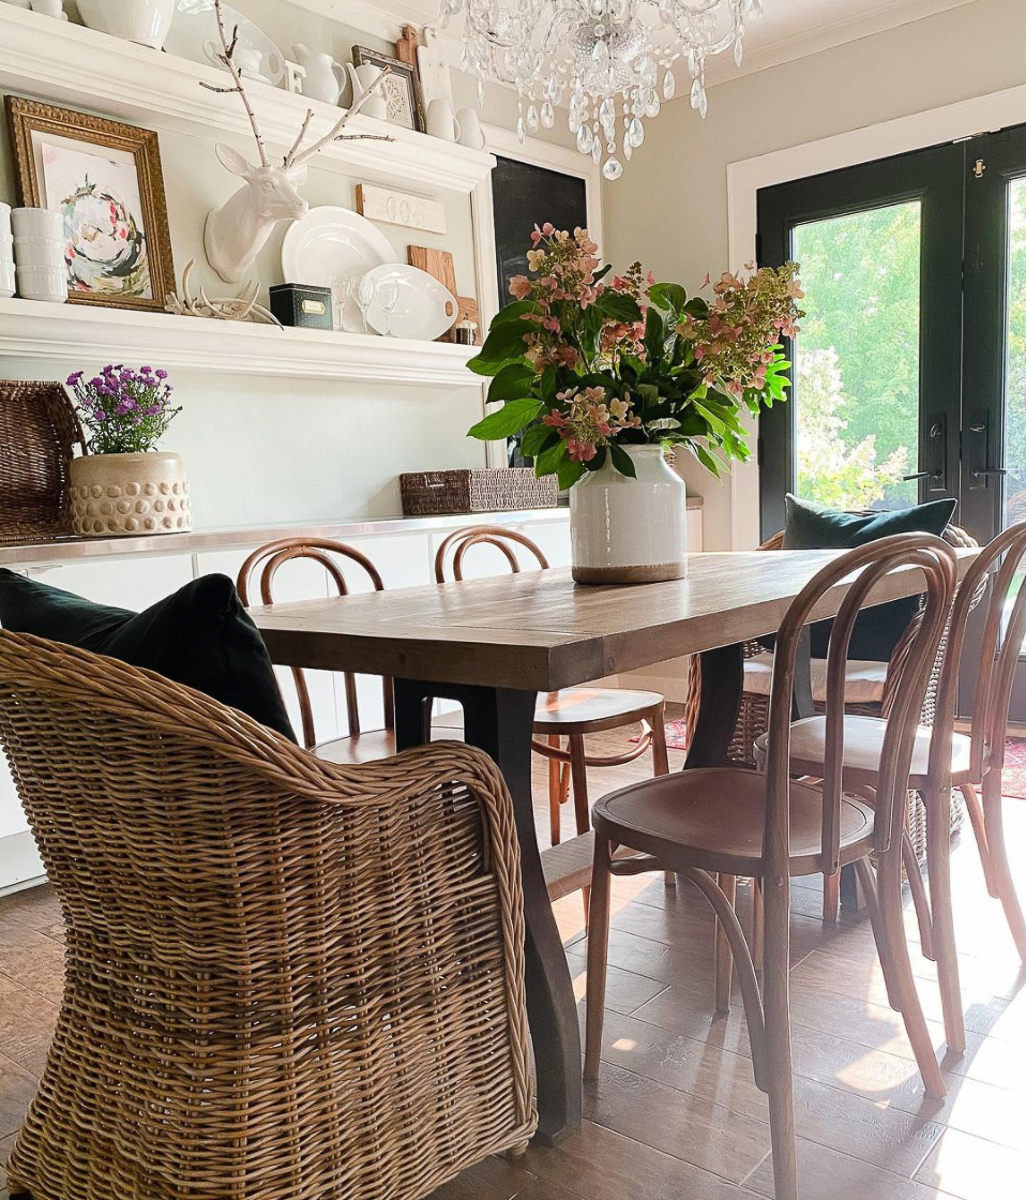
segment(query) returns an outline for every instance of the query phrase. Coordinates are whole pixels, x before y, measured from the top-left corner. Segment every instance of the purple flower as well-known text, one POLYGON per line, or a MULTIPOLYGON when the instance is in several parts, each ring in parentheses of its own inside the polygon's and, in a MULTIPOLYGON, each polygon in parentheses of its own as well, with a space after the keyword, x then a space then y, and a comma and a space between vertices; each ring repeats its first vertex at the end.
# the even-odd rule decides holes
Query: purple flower
POLYGON ((69 386, 74 386, 81 380, 84 375, 84 371, 80 370, 70 375, 66 381, 69 386))
POLYGON ((163 380, 168 377, 168 372, 162 369, 158 369, 155 373, 157 378, 163 380))
POLYGON ((93 414, 96 420, 101 421, 106 421, 106 414, 103 410, 96 409, 93 414))

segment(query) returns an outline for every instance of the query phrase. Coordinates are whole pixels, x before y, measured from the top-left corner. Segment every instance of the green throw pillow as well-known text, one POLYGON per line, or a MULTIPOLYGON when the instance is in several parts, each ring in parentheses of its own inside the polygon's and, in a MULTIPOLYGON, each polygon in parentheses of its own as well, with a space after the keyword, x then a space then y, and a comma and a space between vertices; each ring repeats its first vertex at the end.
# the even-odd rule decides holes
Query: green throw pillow
POLYGON ((66 591, 0 568, 0 625, 11 631, 27 633, 101 654, 153 671, 238 709, 294 742, 295 738, 263 639, 241 604, 232 579, 216 573, 194 580, 141 613, 95 603, 66 591))
MULTIPOLYGON (((943 499, 904 509, 864 515, 832 510, 789 494, 785 498, 786 510, 782 549, 852 549, 891 535, 912 532, 940 535, 948 525, 956 507, 955 499, 943 499)), ((909 597, 866 609, 856 620, 849 649, 849 659, 888 661, 919 605, 919 597, 909 597)), ((826 619, 811 626, 812 656, 818 658, 826 657, 832 622, 826 619)))

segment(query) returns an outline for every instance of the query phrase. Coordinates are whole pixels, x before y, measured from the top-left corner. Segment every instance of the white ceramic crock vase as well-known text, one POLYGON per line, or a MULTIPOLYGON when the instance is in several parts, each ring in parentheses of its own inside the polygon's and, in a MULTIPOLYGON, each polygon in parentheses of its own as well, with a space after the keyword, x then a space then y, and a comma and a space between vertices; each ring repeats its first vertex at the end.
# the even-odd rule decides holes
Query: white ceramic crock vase
POLYGON ((148 46, 160 50, 168 33, 175 10, 175 0, 78 0, 78 9, 83 22, 89 27, 119 38, 148 46))
POLYGON ((634 463, 637 478, 625 477, 614 468, 609 455, 601 469, 586 474, 570 489, 570 520, 573 580, 583 584, 634 584, 679 579, 686 574, 686 492, 684 483, 666 461, 661 445, 624 446, 634 463))
POLYGON ((188 484, 182 459, 174 452, 135 453, 86 455, 72 460, 70 470, 73 528, 77 535, 102 537, 180 533, 191 530, 193 525, 188 484))

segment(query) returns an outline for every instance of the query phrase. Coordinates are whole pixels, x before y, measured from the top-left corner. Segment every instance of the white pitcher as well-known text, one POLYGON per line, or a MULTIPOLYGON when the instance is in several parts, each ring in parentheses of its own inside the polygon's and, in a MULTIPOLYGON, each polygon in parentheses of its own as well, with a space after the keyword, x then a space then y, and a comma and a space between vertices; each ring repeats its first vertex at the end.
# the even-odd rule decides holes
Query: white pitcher
POLYGON ((459 140, 461 132, 460 124, 453 112, 452 106, 447 99, 439 97, 432 100, 428 105, 426 117, 426 131, 431 136, 451 142, 459 140))
POLYGON ((485 149, 485 137, 477 111, 472 108, 459 109, 456 115, 456 120, 459 128, 458 141, 460 145, 477 150, 485 149))
MULTIPOLYGON (((357 68, 351 63, 346 64, 352 84, 352 102, 382 74, 382 69, 372 64, 366 63, 357 68)), ((387 118, 388 110, 388 102, 383 86, 376 89, 361 108, 361 114, 383 120, 387 118)))
POLYGON ((346 81, 342 66, 327 53, 311 50, 302 43, 293 45, 292 50, 295 59, 304 68, 306 73, 302 83, 302 95, 337 106, 346 81))

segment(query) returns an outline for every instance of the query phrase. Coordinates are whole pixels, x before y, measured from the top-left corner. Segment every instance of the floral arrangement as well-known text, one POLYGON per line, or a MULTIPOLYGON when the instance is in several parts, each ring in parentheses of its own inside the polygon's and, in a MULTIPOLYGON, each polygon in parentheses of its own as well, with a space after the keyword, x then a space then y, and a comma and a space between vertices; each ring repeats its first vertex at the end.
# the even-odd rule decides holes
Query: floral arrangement
POLYGON ((73 392, 81 421, 88 434, 89 450, 94 454, 114 454, 147 452, 153 450, 173 419, 182 409, 172 407, 173 386, 167 382, 166 370, 143 366, 139 370, 117 364, 105 366, 95 377, 85 381, 85 371, 78 371, 69 376, 66 382, 73 392))
POLYGON ((785 398, 789 363, 782 357, 779 339, 797 334, 802 293, 796 264, 758 270, 745 279, 726 272, 711 288, 712 298, 690 297, 678 283, 659 283, 636 262, 625 274, 610 276, 610 265, 600 267, 597 251, 586 230, 558 231, 548 223, 534 229, 528 260, 531 276, 515 276, 508 287, 514 299, 497 314, 479 354, 469 364, 473 371, 492 378, 487 400, 505 402, 468 432, 477 439, 494 440, 521 434, 521 452, 534 459, 536 475, 557 474, 561 488, 569 487, 588 470, 597 470, 609 458, 620 473, 634 478, 634 465, 624 446, 657 443, 685 448, 716 476, 730 460, 750 457, 742 417, 785 398))

